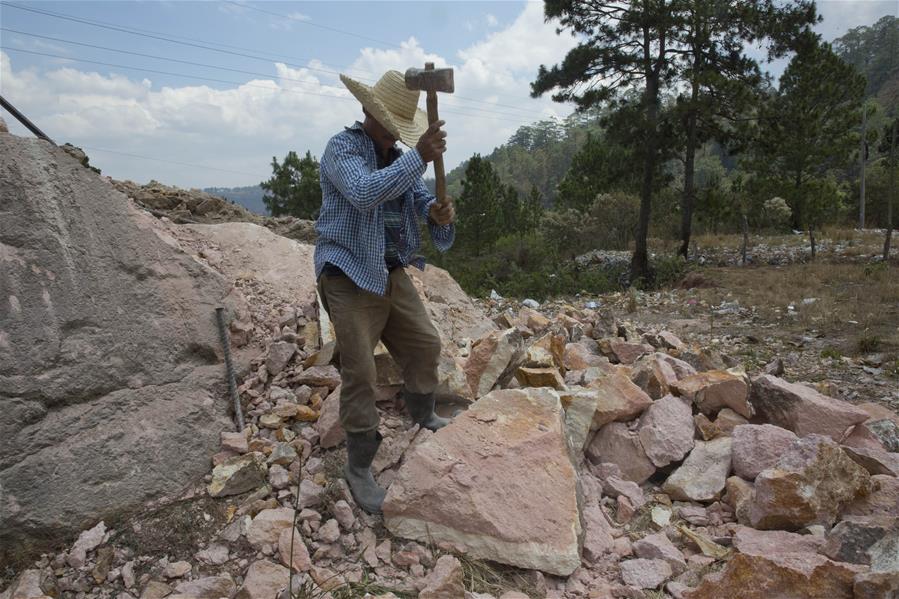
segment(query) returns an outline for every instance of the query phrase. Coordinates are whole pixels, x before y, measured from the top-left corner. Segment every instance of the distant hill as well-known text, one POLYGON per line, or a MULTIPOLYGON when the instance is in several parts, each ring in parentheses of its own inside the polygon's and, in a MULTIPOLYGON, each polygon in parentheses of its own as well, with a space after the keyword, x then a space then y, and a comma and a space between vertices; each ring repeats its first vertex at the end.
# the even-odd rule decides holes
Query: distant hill
POLYGON ((265 216, 270 215, 263 201, 264 190, 258 186, 236 187, 231 188, 221 187, 216 187, 206 188, 202 191, 220 196, 226 199, 237 203, 254 213, 265 216))

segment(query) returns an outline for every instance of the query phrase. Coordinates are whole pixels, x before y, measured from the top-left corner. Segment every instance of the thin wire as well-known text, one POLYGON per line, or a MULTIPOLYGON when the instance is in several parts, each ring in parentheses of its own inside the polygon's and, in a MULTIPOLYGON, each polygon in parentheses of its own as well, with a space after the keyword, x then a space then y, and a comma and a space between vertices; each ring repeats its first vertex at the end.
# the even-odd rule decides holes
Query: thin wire
MULTIPOLYGON (((227 3, 244 8, 249 8, 264 13, 286 19, 293 20, 302 24, 319 27, 333 31, 375 42, 380 44, 398 48, 402 48, 402 45, 373 38, 363 36, 343 30, 307 21, 301 21, 294 19, 287 15, 264 9, 248 4, 237 3, 232 0, 223 0, 227 3)), ((479 99, 453 94, 455 98, 496 106, 509 108, 522 111, 537 112, 532 109, 504 104, 491 102, 479 99)), ((378 77, 374 74, 368 73, 369 76, 378 77)))
POLYGON ((200 164, 196 164, 157 158, 153 157, 135 154, 114 150, 89 146, 78 146, 84 150, 88 150, 92 152, 101 152, 146 160, 148 160, 182 166, 200 168, 234 174, 245 175, 255 177, 259 177, 259 173, 252 173, 219 168, 200 164))
POLYGON ((295 19, 287 15, 264 9, 245 3, 239 3, 229 0, 224 0, 224 2, 242 8, 247 8, 271 15, 276 16, 302 24, 319 28, 376 43, 382 45, 398 48, 402 48, 401 45, 369 37, 329 26, 312 22, 295 19))
MULTIPOLYGON (((232 72, 268 78, 274 76, 270 74, 244 70, 204 63, 160 56, 82 42, 38 34, 4 27, 0 27, 0 30, 36 38, 44 39, 58 42, 107 51, 153 59, 232 72)), ((520 118, 521 115, 500 111, 468 106, 463 108, 480 112, 520 118)), ((317 87, 317 84, 299 79, 276 75, 275 77, 280 80, 295 82, 302 85, 317 87)))
MULTIPOLYGON (((71 57, 0 45, 0 49, 60 59, 69 61, 106 66, 178 77, 194 80, 221 83, 246 87, 253 87, 275 92, 284 92, 345 100, 350 101, 356 101, 353 97, 319 93, 308 91, 278 87, 274 88, 267 86, 195 75, 188 75, 155 69, 146 68, 71 57)), ((504 121, 522 124, 520 119, 511 119, 444 109, 445 113, 476 118, 488 119, 496 121, 504 121)))
MULTIPOLYGON (((270 62, 270 58, 252 55, 179 40, 164 36, 145 33, 114 25, 106 25, 77 17, 67 16, 62 14, 10 4, 5 2, 0 2, 1 5, 19 9, 56 18, 80 23, 96 27, 148 38, 212 51, 235 56, 270 62)), ((339 76, 339 72, 326 69, 321 69, 288 62, 283 62, 288 66, 299 68, 304 68, 315 71, 339 76)))
MULTIPOLYGON (((283 59, 281 55, 233 46, 166 33, 158 32, 83 18, 52 11, 22 6, 0 1, 0 5, 64 20, 71 21, 96 27, 163 41, 261 61, 270 62, 271 58, 216 48, 203 44, 210 44, 247 50, 259 54, 265 54, 283 59), (177 37, 191 41, 180 41, 177 37), (198 41, 204 42, 202 44, 192 43, 198 41)), ((452 98, 491 106, 508 108, 544 118, 545 114, 538 110, 494 102, 453 94, 452 98)), ((282 60, 285 65, 333 75, 340 75, 340 71, 307 66, 282 60)), ((243 5, 232 2, 231 3, 288 19, 289 16, 248 5, 243 5)), ((342 69, 365 74, 375 78, 357 77, 360 81, 373 83, 377 76, 357 69, 342 69)), ((496 111, 500 114, 506 114, 510 116, 519 116, 509 113, 496 111)), ((307 23, 304 21, 295 21, 299 23, 307 23)))

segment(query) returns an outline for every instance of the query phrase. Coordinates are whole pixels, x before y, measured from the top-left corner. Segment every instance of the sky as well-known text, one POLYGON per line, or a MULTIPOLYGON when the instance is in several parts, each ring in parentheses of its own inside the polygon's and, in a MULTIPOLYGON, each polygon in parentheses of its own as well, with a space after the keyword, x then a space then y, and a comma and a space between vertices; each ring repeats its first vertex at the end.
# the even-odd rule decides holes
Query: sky
MULTIPOLYGON (((338 80, 340 72, 372 85, 385 70, 421 66, 427 61, 454 68, 456 92, 439 96, 439 107, 448 134, 447 171, 476 153, 487 154, 507 140, 518 127, 546 118, 560 118, 572 113, 572 106, 528 97, 539 64, 553 65, 577 42, 569 34, 556 35, 556 23, 544 23, 542 2, 503 1, 301 2, 250 0, 218 1, 108 1, 102 2, 1 0, 0 5, 0 93, 58 143, 68 142, 83 148, 104 174, 143 183, 152 179, 183 187, 240 186, 257 184, 271 176, 271 160, 292 150, 320 157, 328 138, 361 117, 361 107, 338 80)), ((816 28, 827 41, 898 10, 896 0, 826 0, 817 4, 824 20, 816 28)), ((13 133, 29 135, 9 114, 3 114, 13 133)), ((766 67, 776 78, 787 62, 780 61, 766 67)))

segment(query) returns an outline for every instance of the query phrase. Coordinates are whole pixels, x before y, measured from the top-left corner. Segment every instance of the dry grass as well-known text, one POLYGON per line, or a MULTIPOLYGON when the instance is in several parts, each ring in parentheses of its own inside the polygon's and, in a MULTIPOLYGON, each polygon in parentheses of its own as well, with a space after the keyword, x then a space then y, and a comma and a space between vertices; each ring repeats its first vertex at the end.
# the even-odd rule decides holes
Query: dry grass
POLYGON ((513 590, 525 593, 529 597, 537 598, 541 596, 535 587, 533 579, 523 571, 518 569, 471 558, 463 554, 456 556, 462 564, 465 588, 470 592, 491 594, 497 597, 508 591, 513 590))
POLYGON ((764 320, 782 322, 788 330, 815 330, 833 337, 842 337, 846 342, 832 350, 843 355, 855 355, 872 351, 893 351, 899 348, 899 268, 882 263, 871 265, 835 264, 818 262, 784 267, 731 268, 708 269, 707 275, 720 284, 720 288, 699 291, 708 301, 716 303, 737 300, 744 306, 755 306, 764 320), (789 304, 795 306, 796 316, 786 315, 789 304), (815 302, 804 304, 802 300, 813 298, 815 302))

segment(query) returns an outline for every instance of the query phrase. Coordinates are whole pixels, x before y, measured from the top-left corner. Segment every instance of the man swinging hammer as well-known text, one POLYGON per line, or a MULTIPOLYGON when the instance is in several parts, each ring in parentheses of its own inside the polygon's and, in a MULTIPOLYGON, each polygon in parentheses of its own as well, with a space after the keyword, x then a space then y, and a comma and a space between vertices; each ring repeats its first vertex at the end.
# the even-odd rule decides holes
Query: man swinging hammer
MULTIPOLYGON (((341 80, 362 105, 365 121, 355 123, 330 139, 321 160, 322 207, 315 226, 318 234, 314 259, 320 297, 333 323, 341 359, 340 423, 347 434, 348 460, 344 471, 356 502, 369 513, 379 513, 386 493, 372 477, 370 467, 381 441, 378 413, 375 404, 376 370, 373 351, 381 340, 403 371, 405 404, 415 424, 435 431, 449 423, 434 412, 440 339, 405 269, 409 266, 425 267, 420 251, 419 219, 426 219, 433 243, 441 252, 450 249, 455 235, 453 201, 444 197, 440 201, 425 188, 422 178, 428 162, 439 161, 442 176, 442 155, 447 146, 441 120, 436 120, 436 98, 432 123, 418 107, 419 90, 452 91, 450 70, 450 90, 427 84, 435 80, 415 77, 412 68, 406 75, 390 70, 371 88, 341 74, 341 80), (404 152, 394 145, 399 140, 412 149, 404 152)), ((430 72, 445 75, 446 68, 430 72)))

